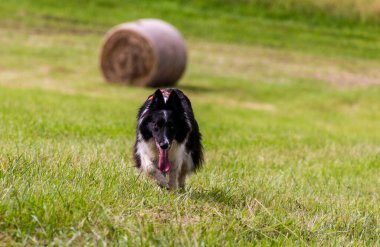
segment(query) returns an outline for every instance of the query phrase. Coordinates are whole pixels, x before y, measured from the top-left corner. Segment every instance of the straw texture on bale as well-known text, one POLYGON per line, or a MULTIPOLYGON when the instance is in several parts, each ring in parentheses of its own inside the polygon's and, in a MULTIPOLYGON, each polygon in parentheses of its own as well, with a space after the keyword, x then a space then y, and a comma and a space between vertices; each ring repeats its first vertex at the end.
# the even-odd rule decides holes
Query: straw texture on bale
POLYGON ((155 19, 143 19, 135 22, 121 24, 115 27, 108 32, 101 50, 100 65, 104 78, 108 81, 139 86, 158 87, 174 85, 180 78, 185 71, 187 56, 184 42, 179 32, 171 25, 163 21, 155 19))

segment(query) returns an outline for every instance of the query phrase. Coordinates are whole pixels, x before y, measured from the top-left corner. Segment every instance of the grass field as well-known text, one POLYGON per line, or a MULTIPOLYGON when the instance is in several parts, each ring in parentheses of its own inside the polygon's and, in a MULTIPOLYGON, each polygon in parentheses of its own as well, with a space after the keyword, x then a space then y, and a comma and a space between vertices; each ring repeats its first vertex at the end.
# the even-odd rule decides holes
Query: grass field
MULTIPOLYGON (((226 1, 222 6, 216 1, 140 1, 119 3, 115 1, 21 1, 0 2, 0 245, 85 245, 202 246, 293 245, 379 246, 380 242, 380 37, 375 8, 366 15, 365 8, 336 8, 330 13, 320 14, 330 1, 305 1, 302 8, 283 7, 278 0, 268 7, 264 1, 226 1), (189 51, 189 67, 179 86, 191 99, 204 139, 206 159, 204 169, 190 178, 186 191, 172 193, 158 189, 152 182, 143 178, 133 166, 131 158, 137 108, 153 90, 105 84, 98 69, 98 55, 103 34, 114 24, 142 17, 162 17, 178 26, 185 37, 189 51)), ((348 1, 360 6, 366 6, 366 1, 348 1)))

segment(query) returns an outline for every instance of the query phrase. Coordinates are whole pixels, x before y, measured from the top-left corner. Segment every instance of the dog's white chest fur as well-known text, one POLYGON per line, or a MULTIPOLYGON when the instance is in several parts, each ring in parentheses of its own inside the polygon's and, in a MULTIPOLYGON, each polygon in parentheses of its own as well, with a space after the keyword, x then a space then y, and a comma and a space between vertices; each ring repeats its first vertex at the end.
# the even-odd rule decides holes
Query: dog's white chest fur
MULTIPOLYGON (((153 138, 148 141, 141 140, 138 144, 137 151, 139 154, 143 162, 140 164, 145 168, 149 168, 144 166, 154 165, 156 167, 158 166, 159 152, 158 148, 157 148, 154 140, 153 138), (154 164, 150 164, 152 160, 154 164)), ((169 160, 171 163, 173 167, 171 168, 175 169, 182 165, 183 161, 188 159, 189 155, 186 151, 184 143, 179 144, 175 141, 173 141, 171 147, 169 151, 169 160)))

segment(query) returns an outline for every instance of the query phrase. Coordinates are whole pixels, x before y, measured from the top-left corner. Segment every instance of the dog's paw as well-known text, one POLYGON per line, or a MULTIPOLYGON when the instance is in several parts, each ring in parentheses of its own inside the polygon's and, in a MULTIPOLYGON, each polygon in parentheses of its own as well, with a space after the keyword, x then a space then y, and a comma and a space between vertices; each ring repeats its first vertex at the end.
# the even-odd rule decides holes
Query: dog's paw
POLYGON ((170 188, 168 182, 158 182, 158 184, 160 188, 170 190, 170 188))
POLYGON ((170 191, 174 191, 178 190, 178 183, 174 180, 169 180, 169 189, 170 191))
POLYGON ((179 188, 177 187, 171 187, 169 186, 168 190, 172 192, 179 191, 179 188))

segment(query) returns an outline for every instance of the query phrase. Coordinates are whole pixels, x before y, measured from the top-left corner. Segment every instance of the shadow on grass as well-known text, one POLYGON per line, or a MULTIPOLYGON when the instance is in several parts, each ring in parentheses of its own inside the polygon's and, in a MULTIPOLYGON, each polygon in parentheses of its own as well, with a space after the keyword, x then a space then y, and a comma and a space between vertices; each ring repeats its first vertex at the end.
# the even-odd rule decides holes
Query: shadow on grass
POLYGON ((225 85, 213 86, 185 85, 178 85, 178 88, 186 93, 198 94, 198 95, 210 93, 217 94, 227 94, 230 96, 236 93, 236 94, 240 94, 246 92, 244 88, 235 86, 225 85))
POLYGON ((193 93, 206 93, 215 92, 226 91, 222 88, 212 87, 201 86, 187 85, 178 85, 178 87, 180 90, 187 91, 193 93))

